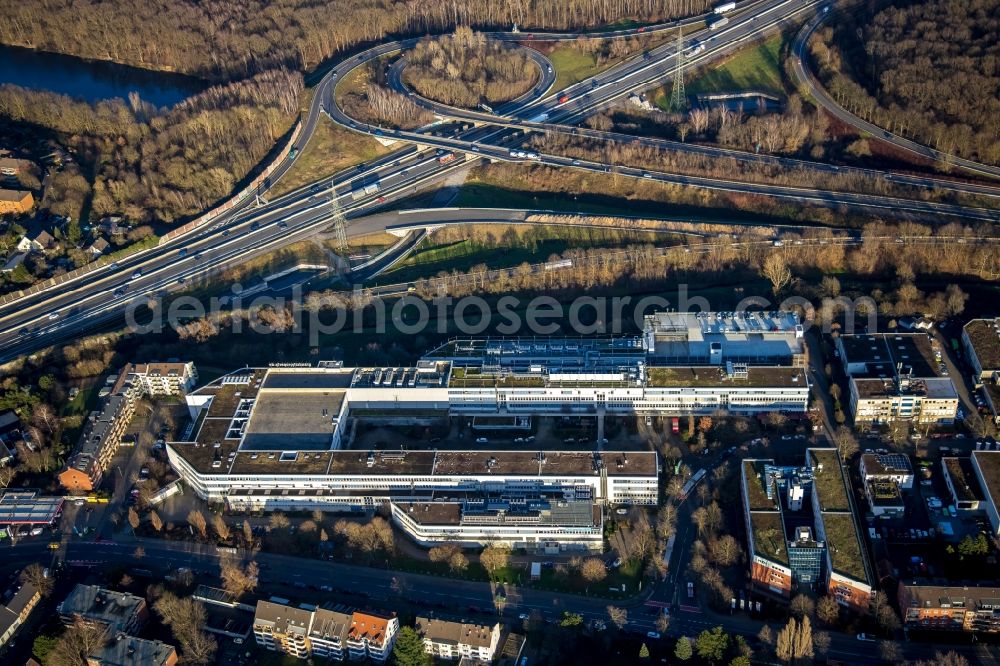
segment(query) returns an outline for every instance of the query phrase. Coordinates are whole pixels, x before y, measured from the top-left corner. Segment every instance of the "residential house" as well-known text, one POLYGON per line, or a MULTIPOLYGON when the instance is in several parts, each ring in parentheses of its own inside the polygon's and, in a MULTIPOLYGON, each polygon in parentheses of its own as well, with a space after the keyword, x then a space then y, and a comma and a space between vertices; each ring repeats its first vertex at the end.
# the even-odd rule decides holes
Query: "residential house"
POLYGON ((118 634, 97 650, 87 657, 87 666, 175 666, 178 661, 176 649, 172 646, 157 640, 148 640, 124 634, 118 634))
POLYGON ((64 623, 71 624, 79 619, 90 624, 99 624, 107 627, 109 636, 138 633, 148 620, 149 614, 145 599, 129 593, 112 591, 95 585, 77 584, 58 608, 58 614, 64 623))
POLYGON ((110 244, 104 237, 97 237, 86 249, 87 252, 95 257, 103 254, 110 248, 110 244))
POLYGON ((391 654, 399 628, 399 622, 397 618, 392 616, 381 616, 367 613, 355 612, 352 616, 352 620, 348 635, 347 644, 350 659, 362 659, 366 657, 377 662, 385 662, 391 654))
POLYGON ((309 632, 313 615, 312 611, 301 609, 267 601, 258 601, 253 623, 253 629, 256 642, 268 650, 281 652, 304 659, 310 656, 309 632))
POLYGON ((0 215, 5 214, 20 214, 29 212, 34 207, 34 200, 31 192, 27 191, 6 189, 0 189, 0 215))
POLYGON ((112 458, 122 442, 122 438, 133 415, 136 402, 142 396, 182 396, 193 387, 198 377, 193 363, 170 362, 163 363, 127 364, 118 376, 109 377, 104 388, 100 391, 103 401, 100 409, 91 413, 88 417, 76 446, 67 460, 66 466, 59 475, 60 484, 70 491, 92 491, 98 486, 112 458))
POLYGON ((995 634, 1000 632, 1000 589, 992 587, 952 587, 900 582, 897 593, 903 624, 907 630, 919 629, 941 631, 954 631, 995 634))
POLYGON ((31 583, 24 583, 14 591, 10 598, 0 608, 0 646, 7 644, 14 636, 19 628, 26 620, 41 598, 40 592, 31 583))
POLYGON ((416 628, 423 638, 426 652, 434 657, 447 660, 460 659, 473 662, 490 663, 495 656, 500 636, 500 624, 495 622, 491 625, 420 616, 416 620, 416 628))

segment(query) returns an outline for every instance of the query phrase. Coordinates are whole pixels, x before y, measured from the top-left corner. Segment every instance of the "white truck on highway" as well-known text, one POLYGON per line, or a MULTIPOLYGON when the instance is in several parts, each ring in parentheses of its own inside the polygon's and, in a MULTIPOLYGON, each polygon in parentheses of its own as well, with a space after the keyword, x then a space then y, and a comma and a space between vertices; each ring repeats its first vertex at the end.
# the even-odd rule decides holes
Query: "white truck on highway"
POLYGON ((542 113, 528 120, 528 122, 539 123, 543 123, 547 121, 549 117, 549 113, 542 113))
POLYGON ((352 200, 358 200, 375 193, 379 191, 380 187, 378 181, 375 182, 358 186, 356 189, 352 190, 352 200))
POLYGON ((726 17, 721 17, 711 22, 708 26, 710 30, 715 30, 724 26, 729 23, 729 19, 726 17))
POLYGON ((717 5, 713 8, 713 14, 723 14, 733 10, 737 7, 735 2, 726 2, 721 4, 717 5))

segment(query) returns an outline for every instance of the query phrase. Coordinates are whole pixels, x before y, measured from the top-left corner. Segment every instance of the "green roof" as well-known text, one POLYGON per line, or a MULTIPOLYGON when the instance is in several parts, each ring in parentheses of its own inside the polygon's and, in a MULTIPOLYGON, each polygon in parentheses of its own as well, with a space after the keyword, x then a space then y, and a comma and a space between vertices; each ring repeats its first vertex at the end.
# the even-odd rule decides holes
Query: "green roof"
POLYGON ((780 513, 776 511, 753 511, 749 514, 753 532, 755 554, 766 559, 788 566, 789 562, 783 524, 780 513))
POLYGON ((776 386, 792 387, 797 386, 807 386, 803 369, 792 367, 749 367, 747 378, 736 379, 727 377, 724 369, 716 366, 698 367, 651 367, 647 369, 647 385, 654 388, 691 387, 713 387, 725 385, 753 387, 776 386))
POLYGON ((539 376, 520 376, 507 374, 503 375, 482 372, 479 368, 453 368, 448 386, 455 387, 539 387, 544 386, 544 379, 539 376))
POLYGON ((869 583, 863 561, 863 556, 853 516, 849 513, 834 513, 822 512, 821 517, 823 522, 827 548, 833 571, 864 583, 869 583))
POLYGON ((814 483, 819 499, 821 511, 850 511, 850 505, 847 493, 847 488, 839 458, 836 449, 809 449, 810 465, 813 469, 814 483), (818 469, 822 465, 822 470, 818 469))
POLYGON ((767 510, 776 508, 776 503, 773 499, 769 499, 766 493, 766 489, 761 478, 764 470, 764 461, 754 460, 745 460, 743 463, 743 468, 746 481, 746 494, 748 505, 751 510, 767 510))

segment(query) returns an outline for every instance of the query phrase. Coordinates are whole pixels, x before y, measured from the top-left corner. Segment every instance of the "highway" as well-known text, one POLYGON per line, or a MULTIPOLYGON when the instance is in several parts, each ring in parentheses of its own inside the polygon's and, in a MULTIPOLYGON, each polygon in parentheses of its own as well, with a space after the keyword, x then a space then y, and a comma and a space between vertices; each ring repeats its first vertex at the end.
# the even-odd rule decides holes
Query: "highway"
MULTIPOLYGON (((588 81, 580 82, 557 95, 547 94, 554 76, 542 55, 534 56, 542 73, 531 95, 486 114, 481 127, 457 127, 454 132, 409 132, 376 128, 347 117, 335 104, 335 83, 353 68, 413 44, 415 39, 376 46, 334 67, 318 85, 308 117, 303 121, 302 141, 307 141, 323 113, 353 130, 417 145, 286 195, 259 208, 228 215, 185 236, 92 273, 0 307, 0 360, 73 338, 96 325, 119 318, 128 300, 183 289, 184 285, 291 242, 306 238, 329 224, 331 187, 350 221, 349 235, 364 235, 380 228, 363 216, 386 202, 412 193, 417 189, 468 163, 459 159, 443 164, 428 147, 467 155, 470 159, 515 160, 641 178, 664 183, 770 197, 835 208, 848 207, 885 213, 1000 221, 1000 211, 942 203, 783 186, 748 184, 741 181, 688 176, 613 165, 556 155, 538 155, 532 160, 510 154, 530 132, 577 120, 630 92, 671 74, 675 47, 670 41, 646 53, 629 58, 588 81), (352 190, 378 181, 379 192, 356 199, 352 190)), ((814 0, 765 0, 743 5, 723 29, 695 31, 685 39, 698 39, 707 47, 686 62, 689 67, 716 57, 822 4, 814 0)), ((494 33, 507 40, 543 39, 538 33, 494 33)), ((442 211, 441 220, 461 219, 461 212, 442 211)), ((274 181, 289 167, 286 163, 275 172, 274 181)), ((564 34, 546 38, 570 39, 564 34)), ((447 125, 436 125, 435 130, 449 129, 447 125)), ((703 17, 686 23, 704 22, 703 17)), ((616 31, 616 37, 631 33, 616 31)))
POLYGON ((1000 167, 980 163, 943 152, 908 139, 862 119, 842 107, 830 96, 808 68, 808 55, 805 48, 809 38, 821 24, 835 12, 832 11, 818 14, 805 24, 796 37, 792 49, 795 56, 792 70, 801 85, 807 89, 815 101, 840 121, 855 128, 861 136, 869 135, 903 150, 934 161, 956 166, 973 173, 994 177, 1000 177, 1000 167))

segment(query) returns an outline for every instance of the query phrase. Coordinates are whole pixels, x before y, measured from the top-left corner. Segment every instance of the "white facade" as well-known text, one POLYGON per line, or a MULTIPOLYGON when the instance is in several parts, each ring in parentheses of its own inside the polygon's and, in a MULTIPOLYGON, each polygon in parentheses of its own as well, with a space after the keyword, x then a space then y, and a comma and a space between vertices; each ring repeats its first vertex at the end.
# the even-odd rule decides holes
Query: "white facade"
MULTIPOLYGON (((261 496, 255 499, 249 491, 292 491, 279 498, 272 498, 270 506, 274 508, 290 508, 295 505, 341 505, 371 505, 391 499, 394 493, 406 494, 415 490, 432 491, 456 490, 467 491, 508 488, 536 492, 562 487, 589 487, 596 501, 609 504, 623 504, 656 505, 658 489, 658 473, 655 468, 651 472, 639 471, 633 474, 575 473, 542 476, 537 473, 509 474, 488 474, 466 473, 454 475, 424 474, 420 475, 367 473, 337 474, 298 474, 262 473, 249 475, 199 471, 179 453, 179 447, 188 445, 168 444, 167 453, 171 465, 200 497, 209 501, 245 502, 255 508, 263 508, 268 498, 261 496), (243 492, 237 496, 231 495, 236 488, 243 492), (283 506, 274 505, 274 501, 285 502, 283 506)), ((650 452, 629 452, 632 457, 655 455, 650 452)))

